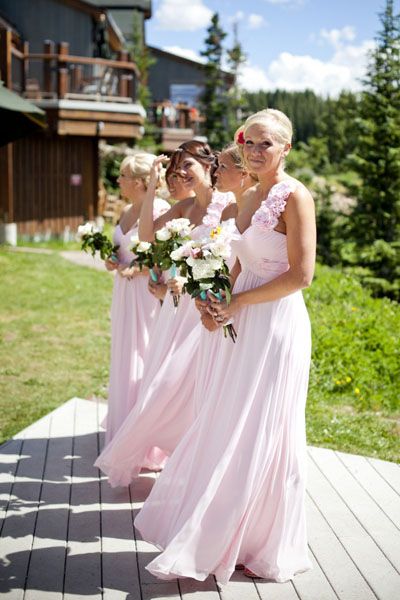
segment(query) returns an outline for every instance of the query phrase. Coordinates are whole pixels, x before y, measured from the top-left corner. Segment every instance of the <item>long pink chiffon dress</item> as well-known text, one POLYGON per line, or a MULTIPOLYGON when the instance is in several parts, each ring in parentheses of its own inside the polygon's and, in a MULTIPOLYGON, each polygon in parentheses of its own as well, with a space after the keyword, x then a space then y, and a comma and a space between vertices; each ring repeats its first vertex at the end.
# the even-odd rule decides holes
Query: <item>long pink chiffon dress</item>
MULTIPOLYGON (((167 455, 171 454, 193 422, 196 414, 193 398, 194 393, 197 353, 202 325, 193 301, 188 294, 182 294, 178 307, 174 307, 171 294, 167 294, 155 326, 152 331, 151 341, 147 350, 142 382, 139 390, 132 390, 136 397, 133 409, 113 440, 105 447, 95 463, 108 477, 111 486, 126 486, 138 475, 143 466, 148 466, 145 460, 152 448, 157 448, 167 455)), ((198 239, 207 235, 211 229, 219 224, 222 211, 232 199, 232 194, 213 193, 212 199, 201 224, 191 231, 193 238, 198 239)), ((156 456, 152 467, 157 468, 156 456)))
MULTIPOLYGON (((310 324, 302 293, 298 291, 279 300, 246 306, 235 315, 236 345, 228 339, 220 345, 218 355, 213 354, 212 377, 207 389, 207 396, 196 420, 173 453, 134 522, 145 540, 163 550, 146 568, 162 580, 180 576, 203 580, 212 572, 221 584, 228 583, 237 563, 241 563, 259 576, 282 582, 311 567, 307 547, 304 501, 306 468, 305 409, 311 350, 310 324)), ((274 186, 253 217, 251 224, 238 241, 231 243, 243 267, 234 287, 235 292, 256 288, 289 269, 286 236, 274 230, 288 197, 296 184, 289 179, 274 186)))
MULTIPOLYGON (((105 440, 109 443, 128 415, 134 404, 143 373, 145 352, 149 343, 150 331, 160 310, 160 303, 148 291, 148 275, 138 276, 130 280, 115 273, 111 310, 111 354, 108 397, 108 411, 107 416, 103 424, 106 429, 105 440)), ((129 266, 134 257, 129 248, 132 244, 130 239, 132 235, 137 235, 138 226, 136 223, 130 230, 124 233, 119 225, 116 226, 113 237, 113 244, 119 245, 118 254, 119 263, 129 266)), ((154 202, 154 214, 156 218, 168 210, 171 206, 165 201, 157 197, 154 202)))

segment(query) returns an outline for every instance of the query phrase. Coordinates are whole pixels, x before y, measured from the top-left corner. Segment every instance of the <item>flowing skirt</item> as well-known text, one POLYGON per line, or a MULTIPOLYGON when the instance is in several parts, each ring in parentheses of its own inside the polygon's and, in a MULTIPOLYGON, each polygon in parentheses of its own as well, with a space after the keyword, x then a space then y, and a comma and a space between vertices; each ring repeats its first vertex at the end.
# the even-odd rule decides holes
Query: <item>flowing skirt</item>
POLYGON ((111 355, 108 397, 108 413, 103 425, 106 429, 106 445, 110 442, 130 412, 137 399, 139 387, 143 375, 145 354, 149 343, 151 329, 160 310, 160 304, 147 290, 147 277, 139 276, 130 281, 116 274, 114 282, 111 310, 111 355))
MULTIPOLYGON (((228 339, 219 345, 205 399, 197 419, 172 455, 135 521, 144 539, 164 551, 147 566, 148 570, 159 578, 167 579, 183 576, 203 580, 212 572, 222 584, 228 581, 237 563, 242 563, 259 576, 278 581, 285 581, 310 568, 307 546, 304 503, 306 472, 305 407, 310 362, 311 340, 309 319, 300 291, 277 301, 248 306, 241 310, 234 321, 238 336, 235 346, 228 339)), ((248 271, 243 271, 236 282, 235 291, 253 288, 263 284, 265 280, 248 271)))
POLYGON ((187 293, 181 296, 178 308, 173 307, 172 297, 167 294, 155 326, 152 331, 151 340, 147 351, 144 371, 138 399, 132 411, 110 444, 106 446, 95 463, 109 478, 109 483, 113 486, 126 486, 137 476, 143 466, 148 466, 144 459, 154 446, 160 449, 167 455, 171 454, 194 421, 195 413, 193 400, 198 346, 202 326, 193 301, 187 293))

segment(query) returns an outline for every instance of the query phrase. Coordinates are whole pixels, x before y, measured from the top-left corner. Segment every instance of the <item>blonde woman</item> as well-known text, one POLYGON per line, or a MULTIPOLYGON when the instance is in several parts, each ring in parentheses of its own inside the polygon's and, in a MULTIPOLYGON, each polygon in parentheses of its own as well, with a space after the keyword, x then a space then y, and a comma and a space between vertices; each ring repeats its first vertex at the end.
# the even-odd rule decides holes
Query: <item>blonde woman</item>
MULTIPOLYGON (((140 153, 122 160, 118 181, 122 195, 128 202, 114 231, 113 240, 114 244, 119 245, 117 260, 107 260, 105 266, 110 271, 116 271, 114 283, 111 313, 111 357, 108 399, 108 412, 106 420, 106 444, 111 440, 131 410, 142 377, 144 356, 149 340, 150 328, 159 311, 160 304, 149 292, 147 288, 148 274, 147 270, 140 271, 137 267, 129 267, 134 256, 129 249, 132 244, 130 238, 138 232, 138 220, 143 200, 146 195, 150 172, 155 156, 147 153, 140 153)), ((164 200, 155 197, 154 206, 154 214, 156 218, 168 210, 171 206, 164 200)))
POLYGON ((284 160, 291 147, 292 128, 289 119, 279 111, 268 109, 248 118, 235 140, 241 149, 246 167, 257 176, 259 182, 245 193, 243 207, 235 219, 240 238, 231 244, 238 260, 231 273, 234 284, 231 303, 212 301, 211 310, 215 321, 221 325, 233 318, 237 336, 236 344, 220 344, 218 355, 212 355, 206 400, 196 420, 170 458, 135 521, 143 538, 163 551, 146 567, 152 574, 163 579, 186 577, 203 580, 212 572, 221 584, 227 583, 238 564, 246 567, 245 574, 282 582, 311 567, 307 546, 304 506, 306 455, 304 412, 307 392, 311 345, 310 324, 301 289, 309 285, 313 277, 316 238, 313 200, 308 190, 284 171, 284 160))

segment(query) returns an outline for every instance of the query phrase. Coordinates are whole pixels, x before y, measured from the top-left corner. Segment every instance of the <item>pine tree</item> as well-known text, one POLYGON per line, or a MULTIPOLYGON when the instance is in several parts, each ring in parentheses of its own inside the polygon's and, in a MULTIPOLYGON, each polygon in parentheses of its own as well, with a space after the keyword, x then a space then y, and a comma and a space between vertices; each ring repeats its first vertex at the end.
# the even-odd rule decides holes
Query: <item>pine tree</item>
POLYGON ((218 12, 212 15, 211 24, 207 30, 207 36, 205 40, 205 50, 201 52, 201 55, 207 58, 205 69, 206 76, 204 90, 201 100, 204 114, 206 119, 205 124, 205 133, 211 146, 215 149, 219 149, 228 142, 229 136, 227 125, 227 102, 224 81, 222 75, 222 66, 223 48, 222 43, 227 34, 223 30, 220 25, 218 12))
POLYGON ((378 35, 376 49, 372 52, 360 108, 360 116, 357 120, 358 136, 356 152, 354 156, 354 167, 362 181, 357 200, 357 206, 353 214, 352 234, 357 243, 361 245, 370 243, 380 239, 390 243, 399 238, 400 227, 400 15, 394 15, 393 0, 387 0, 385 10, 380 16, 382 28, 378 35))
POLYGON ((341 252, 344 263, 360 266, 364 268, 363 282, 371 288, 376 295, 387 295, 395 299, 400 300, 400 98, 400 16, 394 14, 393 0, 387 0, 384 12, 380 14, 382 29, 378 34, 376 48, 371 54, 360 105, 360 116, 356 121, 358 133, 356 150, 353 156, 353 166, 361 180, 357 195, 357 204, 351 216, 349 229, 351 241, 343 246, 341 252))

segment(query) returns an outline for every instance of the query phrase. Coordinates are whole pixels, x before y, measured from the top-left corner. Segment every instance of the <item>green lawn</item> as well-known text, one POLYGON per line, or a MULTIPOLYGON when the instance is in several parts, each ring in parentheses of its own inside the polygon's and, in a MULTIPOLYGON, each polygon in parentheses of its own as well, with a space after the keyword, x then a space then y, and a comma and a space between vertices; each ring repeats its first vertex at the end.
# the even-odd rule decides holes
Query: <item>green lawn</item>
MULTIPOLYGON (((110 329, 109 319, 112 279, 108 274, 70 264, 54 253, 50 255, 17 253, 4 248, 0 252, 0 441, 6 440, 16 432, 75 395, 82 397, 105 396, 108 376, 110 329)), ((314 283, 305 295, 313 326, 313 358, 307 414, 308 443, 391 460, 399 459, 399 393, 396 384, 400 379, 400 350, 396 338, 400 329, 400 306, 385 300, 373 299, 354 280, 338 271, 319 266, 314 283)))
POLYGON ((94 395, 105 395, 108 374, 109 352, 109 315, 112 281, 108 273, 72 265, 56 254, 48 255, 17 253, 5 250, 0 253, 0 440, 5 440, 18 431, 74 396, 88 398, 94 395))

